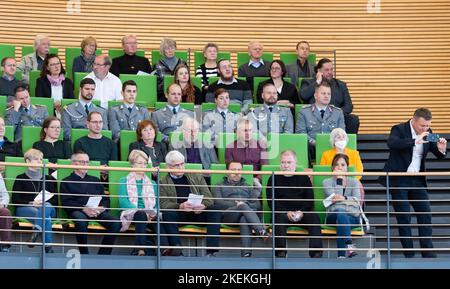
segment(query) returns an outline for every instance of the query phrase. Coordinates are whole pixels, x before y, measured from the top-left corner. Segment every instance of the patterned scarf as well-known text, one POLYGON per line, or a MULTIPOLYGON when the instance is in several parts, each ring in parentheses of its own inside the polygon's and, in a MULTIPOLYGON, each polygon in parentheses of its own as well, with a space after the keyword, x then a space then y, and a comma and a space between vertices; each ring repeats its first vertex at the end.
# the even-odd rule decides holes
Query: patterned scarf
POLYGON ((47 75, 47 79, 51 82, 49 83, 53 86, 61 86, 61 84, 65 79, 64 73, 63 75, 62 72, 56 79, 52 78, 48 73, 47 75))

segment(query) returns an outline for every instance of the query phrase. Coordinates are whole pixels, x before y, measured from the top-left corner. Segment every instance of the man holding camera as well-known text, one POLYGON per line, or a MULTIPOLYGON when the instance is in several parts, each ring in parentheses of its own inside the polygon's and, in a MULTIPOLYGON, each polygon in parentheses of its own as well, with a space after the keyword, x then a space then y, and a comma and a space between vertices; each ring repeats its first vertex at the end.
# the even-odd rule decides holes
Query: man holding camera
MULTIPOLYGON (((425 160, 429 150, 439 159, 444 159, 446 155, 446 147, 447 141, 431 131, 431 124, 432 114, 427 108, 420 108, 415 111, 413 118, 406 122, 393 126, 390 133, 387 143, 390 150, 390 154, 384 169, 387 172, 400 172, 417 173, 425 171, 425 160)), ((413 249, 413 242, 410 223, 411 223, 410 206, 411 204, 417 214, 417 220, 420 239, 419 238, 421 248, 426 249, 421 252, 423 258, 436 258, 436 254, 429 249, 433 248, 432 240, 431 213, 430 204, 428 198, 427 185, 425 176, 411 176, 397 177, 389 177, 389 183, 394 209, 398 214, 396 214, 397 223, 402 225, 399 228, 399 233, 402 246, 407 249, 413 249)), ((415 252, 411 250, 404 251, 405 258, 410 258, 414 257, 415 252)), ((385 184, 385 178, 381 178, 382 183, 385 184)))

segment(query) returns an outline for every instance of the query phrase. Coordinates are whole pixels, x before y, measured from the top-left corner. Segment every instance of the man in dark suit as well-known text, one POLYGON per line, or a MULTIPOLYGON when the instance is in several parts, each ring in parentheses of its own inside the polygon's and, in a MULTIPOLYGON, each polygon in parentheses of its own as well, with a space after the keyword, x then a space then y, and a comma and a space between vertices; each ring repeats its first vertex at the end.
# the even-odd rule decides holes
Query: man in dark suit
MULTIPOLYGON (((444 138, 440 138, 435 141, 427 141, 428 135, 432 133, 431 128, 431 122, 432 116, 430 111, 425 108, 420 108, 415 111, 413 118, 406 122, 393 126, 387 142, 390 152, 388 160, 383 171, 390 172, 403 172, 416 173, 425 171, 425 160, 429 150, 439 159, 444 159, 446 155, 446 146, 447 142, 444 138)), ((425 176, 409 176, 405 177, 389 177, 394 210, 401 214, 396 214, 397 223, 400 224, 399 229, 399 233, 402 246, 409 249, 413 249, 413 242, 410 223, 411 223, 410 206, 411 204, 417 214, 417 223, 420 225, 418 229, 420 238, 419 240, 421 248, 428 249, 433 248, 432 240, 431 213, 430 204, 428 198, 427 185, 425 176)), ((427 258, 435 258, 437 254, 425 249, 422 253, 422 257, 427 258)), ((414 257, 414 251, 404 251, 405 258, 410 258, 414 257)))

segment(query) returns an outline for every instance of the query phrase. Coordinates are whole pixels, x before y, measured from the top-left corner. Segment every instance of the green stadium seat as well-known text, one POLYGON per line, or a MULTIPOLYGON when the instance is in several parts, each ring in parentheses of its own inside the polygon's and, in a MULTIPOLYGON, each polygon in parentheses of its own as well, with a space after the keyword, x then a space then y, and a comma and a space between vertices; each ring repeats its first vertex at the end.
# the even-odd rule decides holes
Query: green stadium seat
MULTIPOLYGON (((123 49, 110 49, 109 48, 108 53, 111 59, 113 59, 121 56, 125 54, 124 53, 123 49)), ((139 49, 136 51, 136 55, 140 56, 145 57, 145 50, 139 49)))
POLYGON ((136 100, 145 102, 147 107, 153 107, 157 99, 157 77, 154 75, 141 75, 125 74, 121 74, 119 77, 122 83, 128 80, 134 80, 137 85, 137 96, 136 100))
MULTIPOLYGON (((195 51, 194 54, 194 71, 201 65, 205 63, 205 58, 203 52, 204 51, 195 51)), ((231 60, 231 52, 223 51, 225 52, 219 52, 217 56, 217 60, 226 59, 231 60)))
MULTIPOLYGON (((23 137, 22 138, 22 152, 26 153, 25 152, 29 149, 32 148, 34 143, 40 140, 40 137, 41 127, 25 126, 21 129, 23 129, 22 133, 23 137)), ((63 140, 63 129, 61 129, 60 133, 59 140, 63 140)))
POLYGON ((41 71, 37 70, 31 70, 29 74, 29 93, 31 97, 35 97, 36 95, 36 84, 37 80, 40 76, 41 71))
MULTIPOLYGON (((168 90, 167 89, 173 82, 174 84, 174 76, 172 75, 167 75, 165 76, 164 77, 163 83, 164 85, 164 92, 168 90)), ((202 88, 201 78, 200 78, 192 76, 190 78, 192 84, 201 90, 202 88)))
POLYGON ((14 127, 10 125, 6 125, 5 128, 5 136, 9 141, 13 142, 14 140, 14 127))
MULTIPOLYGON (((214 103, 203 103, 202 102, 201 107, 202 112, 205 112, 209 110, 213 110, 216 108, 216 104, 214 103)), ((240 113, 241 111, 241 105, 240 105, 236 103, 230 103, 228 109, 233 112, 236 113, 240 113)))
MULTIPOLYGON (((249 52, 238 52, 237 55, 237 63, 238 67, 236 68, 239 68, 242 64, 247 63, 250 61, 250 57, 248 53, 249 52)), ((271 52, 264 52, 262 56, 263 61, 269 63, 273 61, 273 53, 271 52)))
MULTIPOLYGON (((284 62, 286 66, 294 62, 298 59, 298 56, 296 52, 281 52, 280 55, 280 60, 284 62)), ((314 65, 316 64, 316 54, 314 53, 310 53, 308 57, 308 62, 314 65)))
MULTIPOLYGON (((80 138, 88 135, 89 131, 88 129, 72 129, 71 132, 71 138, 70 143, 71 141, 71 147, 73 151, 75 141, 80 138)), ((112 139, 112 131, 108 130, 102 130, 102 135, 110 139, 112 139)))
POLYGON ((297 117, 300 111, 305 105, 306 104, 295 104, 295 114, 294 119, 295 123, 297 121, 297 117))
POLYGON ((0 95, 0 117, 4 118, 5 117, 7 101, 7 96, 3 95, 0 95))
MULTIPOLYGON (((183 108, 187 110, 194 111, 194 103, 180 103, 181 108, 183 108)), ((156 102, 154 108, 155 106, 155 110, 163 108, 168 104, 165 102, 156 102)))
MULTIPOLYGON (((65 50, 65 60, 66 76, 69 78, 73 80, 73 74, 72 70, 73 64, 73 60, 77 57, 81 55, 81 47, 66 47, 65 50)), ((101 54, 102 50, 97 48, 96 52, 96 56, 97 55, 101 54)))
POLYGON ((2 58, 9 57, 15 58, 15 45, 7 44, 0 44, 0 61, 4 59, 2 58))
POLYGON ((80 88, 80 84, 81 80, 85 78, 89 73, 85 72, 76 72, 73 77, 74 87, 74 93, 75 99, 78 99, 79 95, 80 88))
MULTIPOLYGON (((110 206, 112 215, 119 217, 122 210, 118 210, 119 206, 119 184, 118 186, 119 181, 122 177, 126 177, 129 173, 128 171, 112 171, 112 170, 108 172, 109 176, 109 186, 110 206)), ((128 161, 109 161, 108 165, 111 167, 132 168, 128 161)), ((152 174, 150 173, 145 174, 152 180, 152 174)), ((151 168, 151 162, 148 167, 151 168)), ((155 192, 156 197, 157 192, 155 192)))
MULTIPOLYGON (((151 53, 152 57, 152 61, 151 62, 153 67, 155 66, 160 59, 161 57, 160 50, 152 50, 151 53)), ((175 56, 182 59, 187 62, 188 62, 188 52, 186 51, 182 51, 178 50, 175 52, 175 56)))
MULTIPOLYGON (((317 134, 316 137, 316 164, 320 164, 320 161, 322 157, 322 155, 324 151, 332 149, 332 146, 329 139, 330 139, 330 134, 317 134)), ((347 147, 351 149, 356 150, 357 148, 357 139, 356 134, 348 134, 348 139, 349 139, 347 147)))
POLYGON ((30 99, 32 104, 35 105, 41 105, 46 107, 48 112, 49 117, 50 116, 54 116, 54 101, 52 98, 38 97, 31 97, 30 99))
POLYGON ((120 153, 121 161, 126 161, 128 160, 129 150, 129 145, 134 142, 137 141, 137 135, 135 131, 133 131, 121 130, 120 135, 120 142, 119 140, 120 146, 120 153))
MULTIPOLYGON (((29 45, 26 45, 22 46, 22 57, 29 54, 34 52, 35 51, 33 46, 29 45)), ((58 54, 58 48, 56 47, 51 47, 49 51, 50 54, 58 54)))
POLYGON ((15 78, 18 80, 22 80, 23 78, 22 72, 17 70, 16 69, 15 78))
POLYGON ((298 162, 298 166, 306 168, 308 167, 308 139, 306 134, 287 134, 289 133, 277 134, 272 133, 268 135, 269 165, 280 165, 280 155, 282 151, 287 150, 292 150, 296 152, 298 162))

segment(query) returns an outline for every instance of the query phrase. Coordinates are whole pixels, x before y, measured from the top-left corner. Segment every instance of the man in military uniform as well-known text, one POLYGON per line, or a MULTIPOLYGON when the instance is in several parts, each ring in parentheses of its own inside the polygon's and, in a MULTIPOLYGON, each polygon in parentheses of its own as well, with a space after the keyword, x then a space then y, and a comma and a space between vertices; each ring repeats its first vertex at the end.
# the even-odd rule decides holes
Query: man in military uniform
POLYGON ((109 126, 112 133, 113 139, 116 143, 119 139, 121 130, 136 130, 139 122, 146 119, 150 119, 150 115, 146 107, 140 105, 136 105, 135 103, 137 96, 137 86, 134 80, 129 80, 124 82, 122 86, 122 90, 123 104, 117 105, 110 108, 108 112, 109 126))
POLYGON ((183 118, 188 117, 194 118, 194 112, 184 109, 180 105, 182 97, 182 91, 181 87, 177 84, 173 83, 168 87, 165 95, 167 99, 167 105, 163 108, 159 109, 151 114, 151 120, 156 123, 159 130, 162 134, 162 141, 169 143, 169 134, 173 131, 177 130, 182 124, 183 118))
POLYGON ((253 127, 257 129, 258 133, 266 137, 268 133, 294 133, 294 120, 291 111, 288 107, 284 107, 277 105, 278 96, 276 86, 272 83, 267 83, 263 86, 262 97, 264 104, 258 107, 249 113, 249 119, 253 122, 253 127))
POLYGON ((6 124, 14 126, 15 142, 21 141, 22 137, 22 126, 36 126, 41 127, 45 119, 49 116, 47 108, 45 106, 37 105, 32 105, 30 101, 30 97, 28 89, 28 85, 22 83, 17 86, 14 91, 15 96, 13 102, 13 106, 8 109, 6 113, 6 124))
POLYGON ((314 97, 315 97, 315 103, 313 104, 304 106, 299 113, 297 117, 296 133, 306 133, 308 136, 308 148, 310 165, 313 156, 315 155, 315 145, 316 141, 315 138, 318 133, 330 133, 333 129, 338 127, 345 130, 345 125, 344 116, 342 110, 330 104, 331 92, 330 84, 326 81, 322 81, 319 85, 316 86, 314 97))
POLYGON ((223 88, 220 88, 215 91, 215 99, 216 107, 214 110, 210 110, 206 111, 203 118, 202 127, 203 132, 207 132, 211 134, 211 141, 217 144, 218 138, 219 133, 234 133, 236 128, 237 120, 242 115, 232 112, 228 109, 230 101, 229 98, 229 94, 227 90, 223 88))
POLYGON ((95 82, 90 78, 84 78, 80 83, 80 92, 79 101, 73 103, 63 108, 61 117, 62 123, 62 127, 64 130, 64 140, 70 140, 71 132, 71 128, 79 128, 86 129, 87 118, 88 114, 95 111, 100 113, 102 117, 103 121, 103 130, 108 130, 108 124, 107 111, 103 108, 96 105, 92 102, 93 97, 95 90, 95 82))

